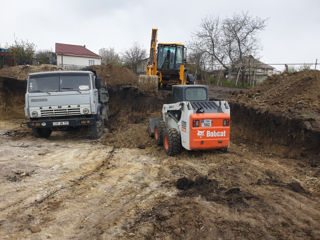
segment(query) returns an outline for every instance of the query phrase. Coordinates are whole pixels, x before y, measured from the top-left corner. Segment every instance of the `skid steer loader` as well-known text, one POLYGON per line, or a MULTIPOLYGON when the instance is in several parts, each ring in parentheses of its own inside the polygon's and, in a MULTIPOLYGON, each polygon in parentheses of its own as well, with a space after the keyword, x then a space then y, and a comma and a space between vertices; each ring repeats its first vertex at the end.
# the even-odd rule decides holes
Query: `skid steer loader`
POLYGON ((187 72, 186 66, 186 49, 184 45, 180 43, 161 43, 157 44, 157 33, 158 29, 152 29, 150 52, 150 56, 147 63, 146 74, 139 76, 139 89, 144 92, 158 92, 158 89, 165 89, 170 86, 179 85, 194 84, 194 79, 193 75, 187 72))
POLYGON ((208 92, 208 87, 201 85, 185 85, 183 86, 177 85, 172 87, 172 97, 173 103, 169 104, 164 104, 162 110, 162 118, 154 118, 149 120, 149 135, 154 138, 157 145, 163 145, 167 155, 172 156, 179 153, 182 147, 188 150, 199 150, 222 149, 226 152, 229 146, 230 124, 230 108, 227 101, 209 101, 208 92))

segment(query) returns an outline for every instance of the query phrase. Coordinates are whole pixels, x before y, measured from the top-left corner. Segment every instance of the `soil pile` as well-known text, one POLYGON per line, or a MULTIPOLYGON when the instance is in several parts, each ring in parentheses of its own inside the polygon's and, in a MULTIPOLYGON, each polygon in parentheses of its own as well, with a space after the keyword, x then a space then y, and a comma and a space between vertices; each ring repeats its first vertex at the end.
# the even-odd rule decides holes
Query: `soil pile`
POLYGON ((97 72, 98 75, 102 82, 107 83, 108 87, 116 89, 123 85, 136 86, 138 78, 137 77, 132 71, 127 68, 122 66, 108 65, 94 65, 96 66, 91 66, 88 68, 92 69, 97 72))
POLYGON ((63 69, 54 65, 44 64, 43 64, 38 66, 28 65, 22 65, 11 67, 0 69, 0 77, 6 78, 10 78, 18 80, 26 80, 28 77, 29 73, 39 72, 52 71, 56 71, 61 70, 63 69))
POLYGON ((244 94, 239 96, 237 100, 244 104, 265 109, 274 112, 280 112, 288 117, 305 118, 312 118, 319 119, 320 115, 320 71, 314 70, 307 70, 295 73, 285 73, 280 75, 276 75, 269 78, 257 87, 244 94))
POLYGON ((312 158, 319 158, 320 132, 320 71, 314 70, 306 70, 296 73, 286 73, 270 77, 257 87, 245 93, 240 94, 231 101, 232 117, 233 124, 238 125, 233 130, 233 136, 245 136, 245 138, 264 147, 273 152, 282 153, 287 154, 292 157, 310 155, 312 152, 312 158))

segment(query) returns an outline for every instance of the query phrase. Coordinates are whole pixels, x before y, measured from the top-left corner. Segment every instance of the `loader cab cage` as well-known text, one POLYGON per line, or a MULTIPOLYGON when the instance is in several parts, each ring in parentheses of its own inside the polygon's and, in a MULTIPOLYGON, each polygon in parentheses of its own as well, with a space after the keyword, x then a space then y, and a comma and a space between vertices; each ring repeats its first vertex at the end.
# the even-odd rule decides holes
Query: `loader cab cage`
POLYGON ((208 87, 207 86, 197 85, 175 85, 173 86, 172 87, 172 102, 174 103, 184 101, 196 102, 209 101, 208 91, 208 87))
POLYGON ((185 64, 184 63, 184 48, 186 48, 182 45, 176 44, 158 44, 157 57, 158 66, 157 64, 157 70, 163 71, 168 70, 175 70, 179 71, 181 65, 185 64))

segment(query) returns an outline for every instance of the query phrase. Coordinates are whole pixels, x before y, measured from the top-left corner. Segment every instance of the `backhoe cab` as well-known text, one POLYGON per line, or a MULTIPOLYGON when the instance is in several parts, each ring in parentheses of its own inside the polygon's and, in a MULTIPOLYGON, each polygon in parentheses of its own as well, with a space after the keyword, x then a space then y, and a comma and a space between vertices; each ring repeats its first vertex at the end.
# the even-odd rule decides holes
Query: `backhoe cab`
POLYGON ((180 43, 161 43, 157 44, 157 33, 158 29, 152 29, 151 42, 150 52, 150 56, 147 64, 146 75, 139 75, 139 86, 140 90, 148 92, 157 92, 158 89, 162 88, 166 88, 167 86, 180 85, 194 84, 194 78, 192 74, 188 74, 185 66, 186 62, 186 49, 184 45, 180 43))

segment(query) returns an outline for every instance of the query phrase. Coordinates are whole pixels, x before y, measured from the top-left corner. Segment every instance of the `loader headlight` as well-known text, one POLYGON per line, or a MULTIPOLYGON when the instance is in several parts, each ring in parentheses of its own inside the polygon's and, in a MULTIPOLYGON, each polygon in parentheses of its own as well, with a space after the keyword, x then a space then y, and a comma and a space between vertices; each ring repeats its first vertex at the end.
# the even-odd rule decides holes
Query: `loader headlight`
POLYGON ((84 108, 83 110, 83 114, 89 114, 89 109, 88 108, 84 108))
POLYGON ((32 111, 31 115, 33 118, 38 117, 38 112, 36 111, 32 111))

